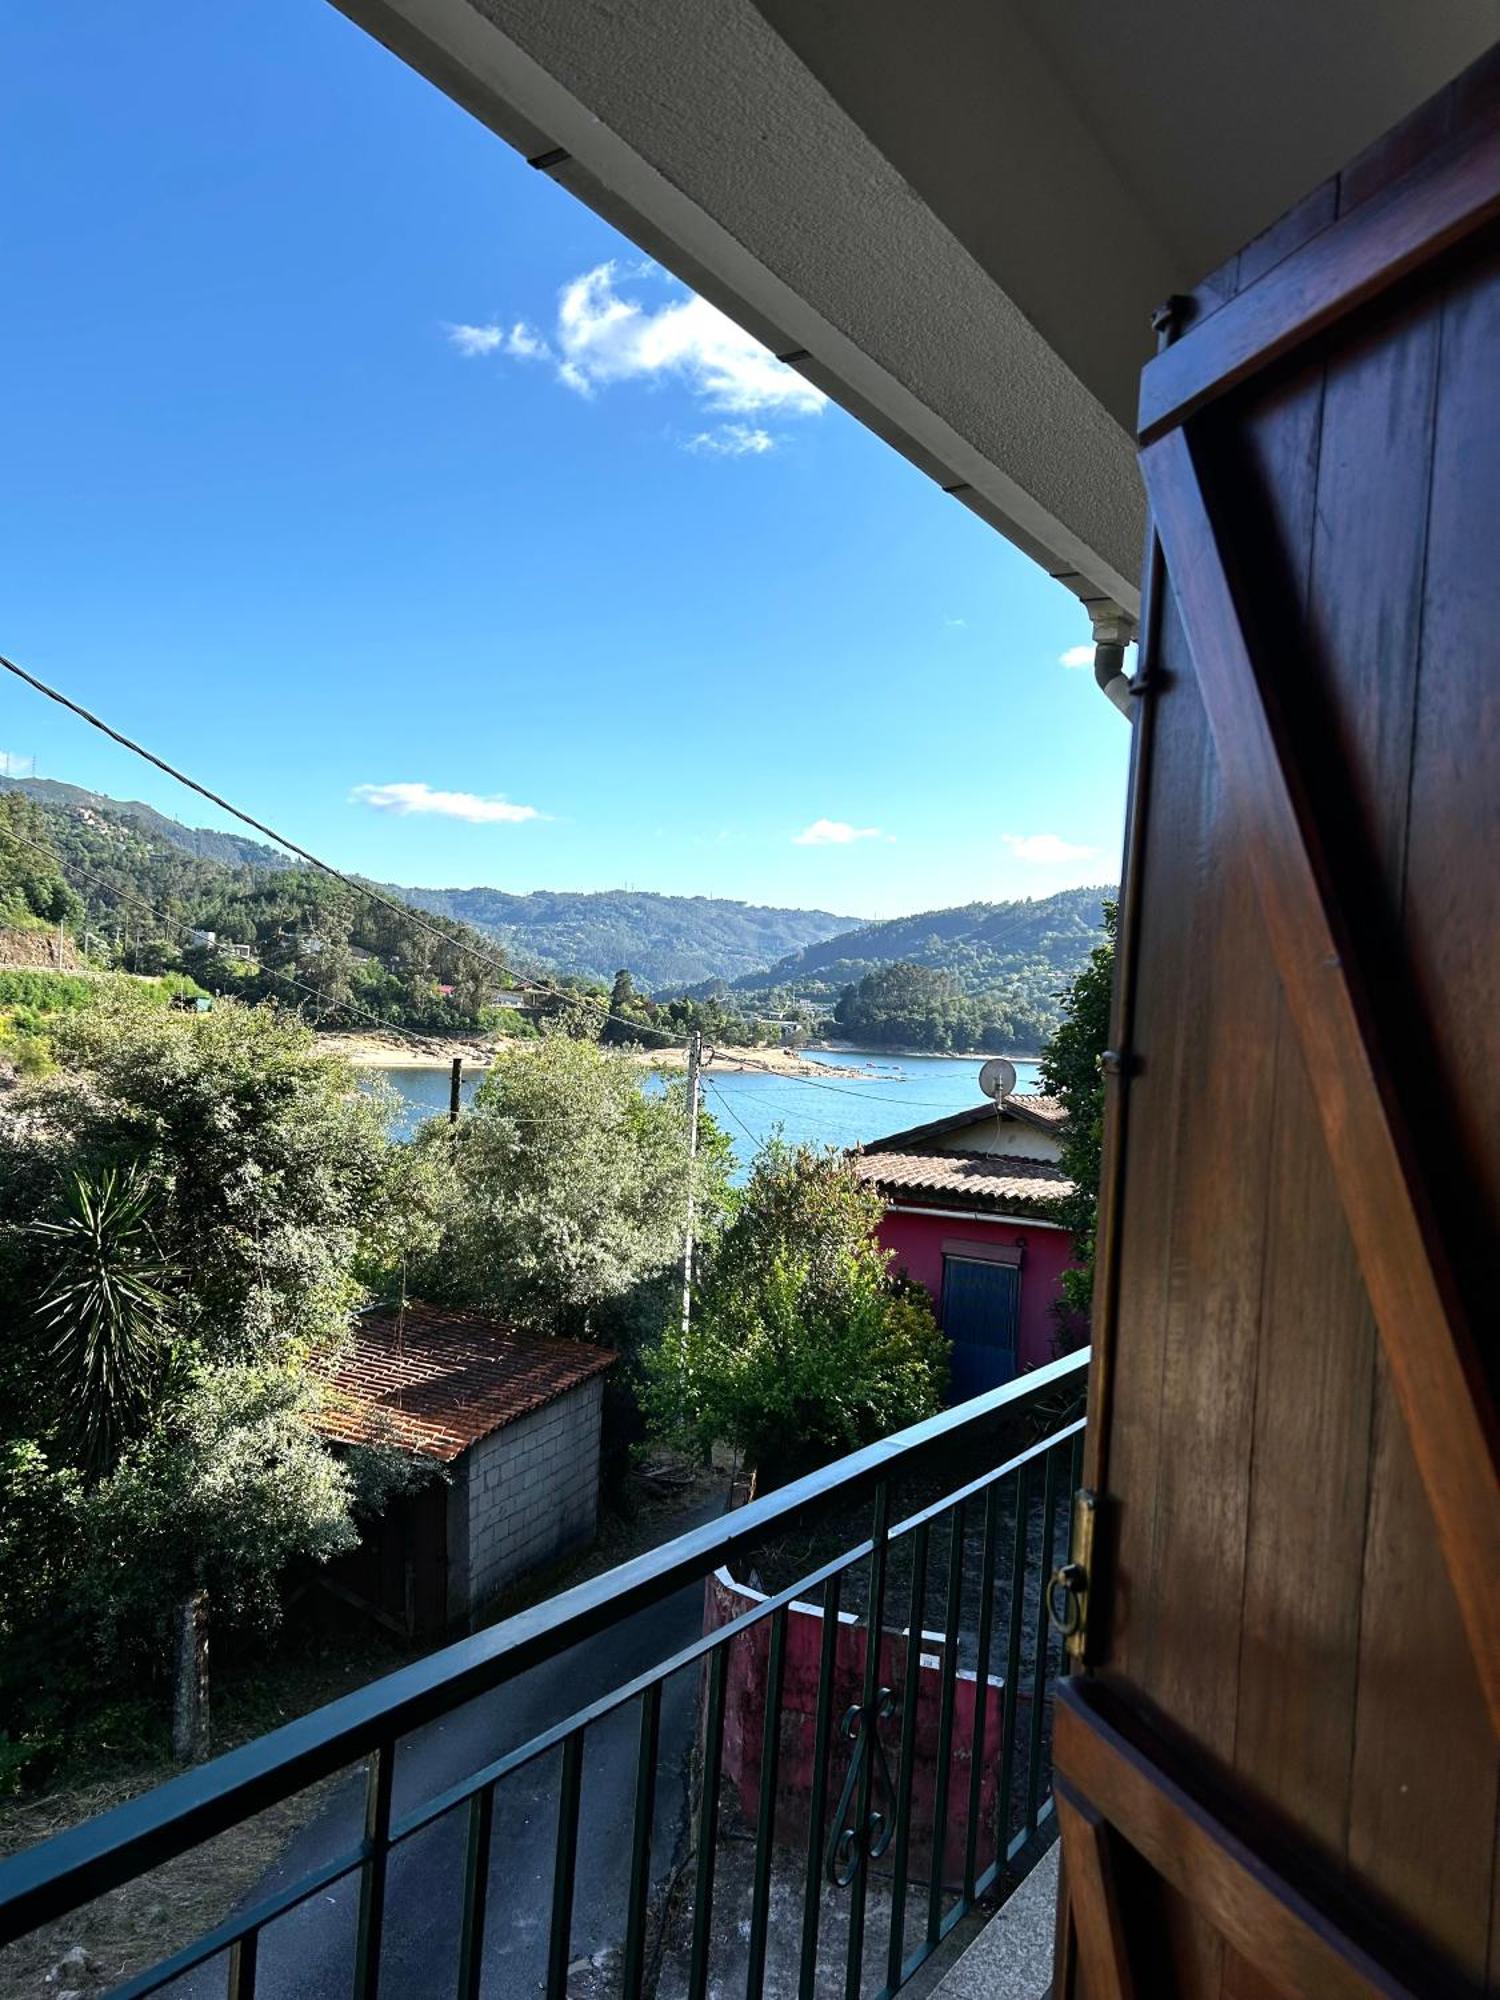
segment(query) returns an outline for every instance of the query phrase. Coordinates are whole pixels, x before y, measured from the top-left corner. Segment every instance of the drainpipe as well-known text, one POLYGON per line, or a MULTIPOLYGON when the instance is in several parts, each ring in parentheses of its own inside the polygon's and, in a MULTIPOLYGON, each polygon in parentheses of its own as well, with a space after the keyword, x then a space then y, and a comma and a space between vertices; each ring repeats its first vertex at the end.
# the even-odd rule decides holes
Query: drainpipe
POLYGON ((1132 693, 1134 684, 1124 669, 1125 648, 1134 639, 1136 627, 1134 619, 1107 601, 1097 607, 1089 606, 1095 647, 1094 671, 1097 684, 1111 702, 1129 719, 1133 717, 1132 693))

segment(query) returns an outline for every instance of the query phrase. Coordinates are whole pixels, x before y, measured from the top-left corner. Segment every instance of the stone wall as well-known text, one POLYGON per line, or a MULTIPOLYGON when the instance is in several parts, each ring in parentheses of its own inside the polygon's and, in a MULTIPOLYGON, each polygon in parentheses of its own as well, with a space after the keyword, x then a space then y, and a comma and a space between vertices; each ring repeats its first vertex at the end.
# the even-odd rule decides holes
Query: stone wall
POLYGON ((603 1379, 597 1376, 543 1408, 480 1441, 465 1454, 455 1489, 461 1489, 467 1506, 450 1505, 450 1614, 474 1611, 510 1583, 592 1540, 597 1528, 603 1379))

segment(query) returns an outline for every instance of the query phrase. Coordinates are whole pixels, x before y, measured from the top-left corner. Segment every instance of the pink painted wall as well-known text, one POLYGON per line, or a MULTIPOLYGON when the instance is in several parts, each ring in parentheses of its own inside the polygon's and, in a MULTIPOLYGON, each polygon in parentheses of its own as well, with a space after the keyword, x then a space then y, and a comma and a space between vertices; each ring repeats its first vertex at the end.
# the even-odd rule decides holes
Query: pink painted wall
MULTIPOLYGON (((780 1728, 775 1838, 782 1845, 805 1846, 813 1776, 816 1718, 821 1675, 822 1613, 816 1606, 798 1604, 788 1613, 780 1728)), ((726 1681, 723 1772, 748 1823, 755 1823, 759 1805, 770 1625, 764 1618, 731 1641, 726 1681)), ((914 1748, 909 1866, 914 1879, 930 1880, 940 1724, 942 1635, 933 1633, 919 1680, 914 1748)), ((953 1887, 963 1880, 976 1723, 977 1678, 961 1669, 956 1678, 942 1880, 953 1887)), ((868 1640, 866 1628, 843 1613, 835 1656, 826 1819, 819 1840, 825 1852, 854 1746, 838 1730, 847 1709, 861 1702, 868 1640)), ((981 1872, 994 1860, 1005 1686, 993 1675, 986 1680, 976 1868, 981 1872)), ((706 1580, 705 1632, 717 1630, 764 1599, 722 1571, 706 1580)), ((879 1684, 893 1689, 899 1706, 906 1678, 904 1634, 887 1629, 881 1634, 879 1684)), ((900 1785, 900 1707, 878 1732, 891 1782, 900 1785)), ((1018 1695, 1018 1740, 1024 1741, 1029 1699, 1018 1695)), ((872 1810, 894 1805, 872 1790, 872 1810)))
POLYGON ((935 1308, 941 1305, 943 1243, 955 1241, 1022 1247, 1018 1360, 1022 1371, 1052 1360, 1055 1324, 1050 1310, 1059 1293, 1061 1274, 1072 1262, 1072 1237, 1065 1231, 1013 1223, 886 1211, 877 1233, 881 1246, 893 1252, 892 1270, 902 1270, 931 1293, 935 1308))

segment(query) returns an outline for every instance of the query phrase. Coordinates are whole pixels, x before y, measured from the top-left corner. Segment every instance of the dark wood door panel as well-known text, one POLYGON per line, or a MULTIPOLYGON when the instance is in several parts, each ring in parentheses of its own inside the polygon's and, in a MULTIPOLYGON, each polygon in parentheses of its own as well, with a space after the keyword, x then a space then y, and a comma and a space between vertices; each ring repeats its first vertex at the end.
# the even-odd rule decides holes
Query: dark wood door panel
MULTIPOLYGON (((1110 1284, 1098 1561, 1106 1628, 1089 1642, 1097 1682, 1141 1715, 1156 1715, 1248 1811, 1290 1832, 1308 1871, 1428 1969, 1407 1991, 1480 1993, 1500 1952, 1496 1830, 1500 1799, 1500 1504, 1493 1380, 1500 1355, 1500 216, 1500 128, 1463 122, 1457 85, 1431 129, 1447 152, 1417 169, 1426 192, 1382 195, 1399 282, 1380 269, 1378 221, 1342 222, 1365 167, 1333 182, 1240 259, 1215 331, 1209 316, 1155 380, 1148 482, 1168 569, 1144 659, 1154 747, 1138 860, 1122 1198, 1110 1284), (1256 293, 1282 308, 1283 330, 1256 345, 1256 293), (1229 394, 1202 356, 1236 341, 1229 394), (1422 239, 1422 202, 1462 215, 1422 239), (1299 317, 1317 333, 1294 354, 1288 328, 1299 317)), ((1146 1910, 1160 1952, 1137 1987, 1190 2000, 1259 2000, 1297 1988, 1228 1917, 1206 1852, 1190 1866, 1169 1847, 1116 1856, 1121 1904, 1146 1910)), ((1094 1879, 1094 1939, 1110 1931, 1109 1865, 1094 1879)), ((1069 1822, 1082 1853, 1109 1856, 1086 1811, 1069 1822)), ((1377 1963, 1358 1970, 1370 1991, 1395 1990, 1377 1963)), ((1097 1971, 1066 1990, 1101 2000, 1097 1971)))

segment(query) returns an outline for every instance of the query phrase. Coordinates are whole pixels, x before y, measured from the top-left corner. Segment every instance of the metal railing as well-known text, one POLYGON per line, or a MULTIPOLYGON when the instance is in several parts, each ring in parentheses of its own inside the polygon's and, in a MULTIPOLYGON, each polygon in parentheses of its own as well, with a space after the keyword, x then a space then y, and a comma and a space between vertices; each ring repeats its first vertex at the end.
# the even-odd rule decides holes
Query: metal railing
POLYGON ((386 1894, 393 1855, 438 1827, 453 1828, 455 1963, 422 1991, 509 1991, 486 1971, 486 1949, 515 1917, 492 1861, 509 1779, 557 1764, 544 1991, 554 2000, 568 1994, 589 1733, 635 1710, 633 1797, 613 1990, 637 2000, 666 1954, 679 1953, 681 1986, 696 2000, 724 1973, 725 1930, 714 1931, 715 1874, 747 1858, 748 1923, 733 1924, 733 1990, 762 1993, 770 1948, 788 1955, 801 1995, 895 1993, 984 1895, 1024 1867, 1050 1817, 1050 1684, 1062 1661, 1044 1606, 1080 1473, 1087 1353, 1068 1357, 848 1457, 322 1708, 0 1864, 0 1947, 364 1761, 364 1814, 360 1836, 235 1910, 215 1928, 112 1990, 134 2000, 192 1974, 183 1991, 223 1991, 233 2000, 297 1986, 263 1966, 262 1943, 281 1921, 340 1884, 359 1884, 346 1976, 356 2000, 379 1992, 383 1950, 403 1912, 386 1894), (398 1763, 418 1733, 600 1633, 613 1632, 698 1579, 709 1579, 701 1637, 429 1796, 396 1811, 398 1763), (701 1677, 688 1855, 669 1878, 657 1853, 664 1690, 686 1669, 701 1677), (741 1588, 753 1565, 785 1566, 806 1546, 820 1558, 788 1582, 741 1588), (774 1881, 801 1904, 795 1924, 771 1920, 774 1881), (848 1532, 854 1507, 869 1508, 867 1532, 848 1532), (924 1624, 942 1603, 941 1632, 924 1624))

